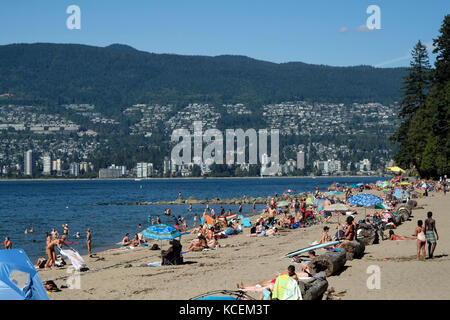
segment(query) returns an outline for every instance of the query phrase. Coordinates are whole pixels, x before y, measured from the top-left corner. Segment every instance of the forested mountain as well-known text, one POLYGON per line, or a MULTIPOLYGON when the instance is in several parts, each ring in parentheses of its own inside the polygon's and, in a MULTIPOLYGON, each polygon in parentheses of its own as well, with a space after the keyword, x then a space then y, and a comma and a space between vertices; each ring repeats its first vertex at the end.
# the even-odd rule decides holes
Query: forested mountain
POLYGON ((157 54, 139 51, 125 45, 115 44, 105 47, 98 47, 74 44, 61 44, 38 43, 34 44, 15 44, 0 46, 0 95, 7 93, 14 95, 14 100, 33 101, 51 105, 59 105, 65 103, 91 103, 107 114, 119 114, 124 107, 134 103, 168 103, 181 104, 191 102, 222 103, 242 102, 255 105, 291 100, 308 100, 320 102, 364 102, 375 101, 383 103, 390 103, 400 98, 399 89, 402 77, 406 74, 405 68, 376 68, 368 66, 340 67, 307 64, 299 62, 275 63, 257 60, 242 56, 186 56, 170 54, 157 54))

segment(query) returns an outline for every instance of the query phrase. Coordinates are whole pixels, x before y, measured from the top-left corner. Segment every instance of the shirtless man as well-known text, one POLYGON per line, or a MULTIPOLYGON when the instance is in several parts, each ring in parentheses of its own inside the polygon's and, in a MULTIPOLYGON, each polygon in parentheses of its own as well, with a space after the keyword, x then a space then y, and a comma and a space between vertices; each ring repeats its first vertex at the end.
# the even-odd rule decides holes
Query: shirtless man
POLYGON ((427 218, 428 217, 425 221, 425 229, 428 246, 429 259, 432 259, 437 244, 437 240, 439 240, 438 232, 437 231, 436 227, 436 223, 434 219, 432 219, 432 213, 430 210, 427 214, 427 218))
POLYGON ((51 235, 52 240, 53 240, 57 239, 59 235, 58 232, 54 229, 56 228, 52 228, 51 235))
POLYGON ((60 249, 61 249, 61 245, 63 245, 73 250, 75 250, 67 244, 65 243, 64 239, 57 239, 49 242, 46 247, 46 252, 48 256, 47 262, 45 266, 45 270, 47 270, 50 265, 54 268, 55 268, 55 263, 56 259, 55 246, 56 246, 60 249))
POLYGON ((87 229, 87 235, 86 242, 88 250, 88 253, 91 257, 91 233, 90 229, 87 229))
POLYGON ((12 244, 9 237, 5 237, 5 243, 4 241, 5 249, 12 249, 12 244))

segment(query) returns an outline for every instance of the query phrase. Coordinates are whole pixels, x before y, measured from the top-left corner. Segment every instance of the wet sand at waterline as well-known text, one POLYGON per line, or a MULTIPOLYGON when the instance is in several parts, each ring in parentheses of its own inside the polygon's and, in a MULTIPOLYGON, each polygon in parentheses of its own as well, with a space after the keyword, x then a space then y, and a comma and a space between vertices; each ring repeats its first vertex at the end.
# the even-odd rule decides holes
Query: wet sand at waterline
MULTIPOLYGON (((80 289, 63 289, 59 292, 49 294, 51 299, 185 299, 213 290, 226 289, 235 290, 237 283, 254 283, 275 278, 275 272, 284 272, 290 263, 290 259, 280 259, 284 254, 306 246, 315 240, 319 240, 322 232, 323 224, 318 224, 305 229, 281 230, 281 235, 277 237, 248 237, 249 229, 245 228, 243 233, 218 240, 221 247, 215 250, 188 253, 183 256, 186 264, 177 266, 139 267, 140 264, 160 261, 160 250, 153 251, 146 247, 129 250, 98 252, 95 258, 83 257, 90 270, 80 273, 80 289)), ((450 283, 449 279, 450 263, 450 221, 449 217, 450 195, 431 193, 429 197, 417 199, 418 208, 413 210, 411 220, 403 223, 395 231, 396 235, 411 236, 414 232, 418 220, 425 220, 427 211, 432 211, 437 224, 439 239, 434 260, 416 261, 416 240, 383 241, 379 244, 366 246, 364 258, 346 262, 345 269, 339 275, 328 277, 329 285, 337 292, 346 291, 341 299, 450 299, 450 283), (380 266, 380 289, 368 289, 366 280, 372 275, 367 273, 368 267, 373 265, 380 266)), ((67 267, 55 270, 39 271, 42 280, 54 280, 59 287, 66 284, 68 278, 67 267)), ((195 235, 190 234, 182 237, 182 243, 184 251, 195 235)), ((330 234, 334 235, 338 217, 333 217, 328 224, 330 228, 330 234)), ((169 247, 168 241, 150 241, 150 245, 156 243, 165 250, 169 247)), ((364 209, 358 208, 357 220, 364 219, 364 209)), ((324 253, 325 249, 319 249, 316 254, 324 253)), ((249 294, 257 298, 259 294, 249 294)), ((367 208, 367 213, 374 211, 367 208)))

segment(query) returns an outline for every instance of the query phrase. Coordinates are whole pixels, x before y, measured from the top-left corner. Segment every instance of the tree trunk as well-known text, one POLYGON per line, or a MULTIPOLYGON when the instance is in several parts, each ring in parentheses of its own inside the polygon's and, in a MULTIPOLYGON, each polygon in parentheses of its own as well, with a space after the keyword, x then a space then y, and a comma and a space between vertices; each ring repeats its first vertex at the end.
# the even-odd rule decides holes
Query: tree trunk
POLYGON ((325 279, 313 279, 315 280, 308 281, 302 282, 304 281, 299 281, 299 286, 302 294, 303 300, 318 300, 322 299, 323 294, 325 293, 328 287, 328 281, 325 279))
POLYGON ((335 274, 342 270, 345 264, 346 260, 346 253, 344 249, 340 252, 327 252, 321 255, 314 258, 308 265, 310 271, 313 275, 321 271, 324 271, 326 276, 330 276, 335 274))
POLYGON ((347 241, 349 242, 344 242, 340 247, 346 251, 346 258, 347 260, 360 259, 363 255, 365 250, 365 246, 363 242, 357 241, 347 241))

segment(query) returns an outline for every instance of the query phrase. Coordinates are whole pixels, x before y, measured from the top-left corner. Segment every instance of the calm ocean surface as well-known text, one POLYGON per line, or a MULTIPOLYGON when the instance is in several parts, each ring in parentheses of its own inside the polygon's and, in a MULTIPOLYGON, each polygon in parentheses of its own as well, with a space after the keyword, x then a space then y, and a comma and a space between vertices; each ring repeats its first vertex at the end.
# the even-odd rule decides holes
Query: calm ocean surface
MULTIPOLYGON (((115 243, 119 242, 127 231, 132 235, 140 230, 138 224, 148 226, 147 217, 161 215, 162 223, 173 224, 173 216, 182 215, 191 226, 194 212, 201 215, 205 205, 193 205, 193 213, 188 213, 188 205, 171 205, 172 217, 163 216, 164 209, 170 206, 155 205, 135 206, 91 206, 95 203, 111 203, 144 201, 175 200, 178 196, 178 191, 182 192, 183 199, 192 196, 198 199, 227 198, 240 197, 244 194, 249 197, 273 195, 277 192, 280 196, 287 188, 301 192, 314 190, 317 185, 320 190, 325 190, 333 182, 345 183, 374 182, 381 179, 380 177, 363 177, 349 178, 333 177, 329 178, 283 178, 229 179, 144 180, 140 181, 129 180, 53 181, 0 181, 0 237, 2 243, 6 235, 10 237, 14 248, 23 248, 35 264, 36 257, 45 256, 45 232, 50 232, 53 226, 62 235, 62 224, 69 223, 70 233, 68 241, 77 241, 81 243, 71 245, 83 255, 87 252, 85 241, 86 229, 90 227, 92 234, 93 252, 116 247, 115 243), (34 234, 24 235, 24 229, 34 227, 34 234), (79 231, 83 238, 78 239, 73 236, 79 231)), ((237 211, 239 205, 223 205, 226 210, 237 211)), ((251 205, 244 205, 244 212, 252 212, 251 205)), ((216 213, 220 213, 220 205, 212 205, 216 213)), ((258 205, 257 209, 261 210, 264 205, 258 205)))

